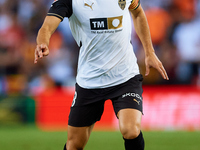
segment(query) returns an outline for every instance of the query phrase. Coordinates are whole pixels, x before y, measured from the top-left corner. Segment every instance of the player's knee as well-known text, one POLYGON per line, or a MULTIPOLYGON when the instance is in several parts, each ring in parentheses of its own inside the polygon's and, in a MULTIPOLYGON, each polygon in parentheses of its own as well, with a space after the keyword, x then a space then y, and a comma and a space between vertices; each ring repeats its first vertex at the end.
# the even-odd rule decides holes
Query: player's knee
POLYGON ((70 150, 70 149, 83 150, 85 145, 85 143, 81 141, 79 141, 76 139, 70 138, 72 139, 68 139, 67 142, 67 150, 69 149, 70 150))
POLYGON ((120 130, 122 134, 125 139, 135 139, 140 133, 141 127, 140 129, 140 124, 136 124, 134 125, 126 125, 120 129, 120 130))

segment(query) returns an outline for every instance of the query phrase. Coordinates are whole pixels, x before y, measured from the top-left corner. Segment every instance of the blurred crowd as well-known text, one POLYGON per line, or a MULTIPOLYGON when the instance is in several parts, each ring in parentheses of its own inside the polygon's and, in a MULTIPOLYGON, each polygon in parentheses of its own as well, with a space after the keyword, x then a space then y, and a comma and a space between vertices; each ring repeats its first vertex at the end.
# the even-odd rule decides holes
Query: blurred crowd
MULTIPOLYGON (((42 24, 45 17, 53 1, 54 0, 0 0, 0 94, 21 92, 19 93, 33 93, 44 88, 50 88, 56 86, 74 86, 77 66, 77 60, 79 52, 79 49, 72 37, 67 18, 61 23, 53 35, 49 46, 50 50, 50 55, 42 59, 36 64, 34 64, 34 51, 36 44, 36 39, 37 33, 42 24)), ((146 13, 155 50, 158 56, 167 70, 170 80, 165 82, 158 73, 152 68, 150 75, 144 79, 144 84, 177 84, 200 85, 200 0, 141 0, 141 3, 146 13)), ((145 69, 144 60, 144 53, 140 42, 133 28, 132 41, 135 53, 136 53, 141 72, 144 76, 145 69)))

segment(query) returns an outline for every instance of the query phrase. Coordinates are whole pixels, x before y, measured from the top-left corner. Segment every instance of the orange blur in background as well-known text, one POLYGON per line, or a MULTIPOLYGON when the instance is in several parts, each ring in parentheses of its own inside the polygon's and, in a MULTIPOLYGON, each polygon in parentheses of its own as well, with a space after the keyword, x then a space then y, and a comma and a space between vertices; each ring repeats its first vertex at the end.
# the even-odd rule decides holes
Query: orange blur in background
MULTIPOLYGON (((154 86, 145 86, 144 88, 143 101, 144 113, 142 121, 142 126, 143 130, 173 130, 177 129, 182 130, 200 130, 200 89, 196 87, 190 86, 160 86, 162 87, 154 86)), ((35 97, 36 103, 36 122, 39 128, 43 130, 67 130, 68 117, 74 93, 74 88, 59 89, 55 89, 43 91, 35 97)), ((109 99, 105 104, 104 112, 101 120, 96 123, 95 128, 97 130, 101 129, 106 130, 118 130, 118 121, 114 113, 111 101, 109 99)))

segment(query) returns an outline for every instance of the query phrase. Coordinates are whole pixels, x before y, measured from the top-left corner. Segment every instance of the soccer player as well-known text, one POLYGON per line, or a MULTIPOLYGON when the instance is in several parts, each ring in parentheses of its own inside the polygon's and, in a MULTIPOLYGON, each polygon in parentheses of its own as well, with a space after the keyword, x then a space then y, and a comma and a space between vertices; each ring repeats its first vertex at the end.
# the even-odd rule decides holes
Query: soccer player
POLYGON ((156 68, 163 78, 168 80, 167 74, 162 64, 155 54, 151 39, 146 17, 139 0, 55 0, 52 5, 37 36, 37 46, 35 50, 35 63, 37 63, 38 59, 48 55, 49 51, 48 47, 50 38, 53 33, 64 18, 68 17, 71 30, 74 38, 80 48, 80 52, 78 62, 78 68, 76 80, 75 93, 69 116, 68 125, 68 136, 66 145, 64 146, 64 150, 83 150, 88 140, 93 127, 96 121, 99 121, 103 112, 105 99, 111 99, 116 116, 119 120, 119 128, 124 140, 125 150, 144 150, 144 141, 141 129, 142 107, 142 82, 143 78, 139 71, 137 62, 131 43, 131 16, 133 21, 136 32, 139 37, 144 48, 145 53, 146 75, 148 75, 150 71, 150 67, 156 68))

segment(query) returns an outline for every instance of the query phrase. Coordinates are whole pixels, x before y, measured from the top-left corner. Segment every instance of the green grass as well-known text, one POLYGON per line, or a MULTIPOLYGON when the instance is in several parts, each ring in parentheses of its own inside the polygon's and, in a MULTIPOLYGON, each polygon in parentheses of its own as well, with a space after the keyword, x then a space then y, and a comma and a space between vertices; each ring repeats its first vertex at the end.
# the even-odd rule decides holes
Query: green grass
MULTIPOLYGON (((67 134, 66 132, 44 132, 38 129, 34 126, 20 126, 10 127, 0 126, 0 150, 13 150, 11 149, 18 150, 63 150, 63 146, 66 140, 67 134)), ((145 140, 146 146, 145 150, 200 150, 200 132, 168 131, 162 132, 154 131, 148 132, 143 132, 145 140)), ((123 141, 120 132, 107 132, 93 131, 90 138, 88 143, 85 148, 85 150, 122 150, 124 149, 123 145, 123 141)))

